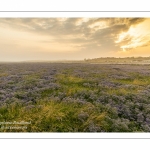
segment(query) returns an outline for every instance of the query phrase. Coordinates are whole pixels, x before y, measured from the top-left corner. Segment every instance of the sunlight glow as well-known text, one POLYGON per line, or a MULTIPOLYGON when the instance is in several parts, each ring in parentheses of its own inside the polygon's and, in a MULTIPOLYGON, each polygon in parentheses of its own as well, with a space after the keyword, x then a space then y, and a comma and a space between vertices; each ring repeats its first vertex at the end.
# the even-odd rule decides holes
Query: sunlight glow
POLYGON ((150 56, 150 18, 69 18, 65 17, 63 18, 0 18, 0 61, 9 61, 32 60, 45 60, 61 60, 63 59, 82 60, 85 58, 112 57, 128 57, 137 55, 140 56, 150 56))
POLYGON ((126 32, 124 32, 120 33, 115 42, 116 43, 120 43, 120 47, 124 52, 124 48, 129 49, 140 47, 147 45, 148 42, 149 44, 150 34, 150 26, 148 26, 146 25, 150 23, 150 20, 144 22, 140 24, 139 24, 136 26, 131 26, 130 29, 126 32), (124 43, 125 41, 125 45, 124 43))
POLYGON ((123 52, 126 52, 126 49, 124 47, 122 48, 123 52))

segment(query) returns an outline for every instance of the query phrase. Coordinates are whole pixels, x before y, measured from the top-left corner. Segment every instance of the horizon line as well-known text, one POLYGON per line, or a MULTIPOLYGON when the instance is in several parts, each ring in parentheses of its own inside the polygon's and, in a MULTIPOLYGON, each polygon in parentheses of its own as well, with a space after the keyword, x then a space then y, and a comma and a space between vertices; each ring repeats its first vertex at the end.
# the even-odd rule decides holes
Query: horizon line
POLYGON ((10 62, 62 62, 69 61, 73 61, 77 62, 78 61, 82 61, 95 59, 99 59, 103 58, 101 59, 108 58, 108 59, 111 58, 119 59, 122 58, 120 59, 125 58, 150 58, 150 56, 133 56, 129 57, 102 57, 90 58, 78 59, 80 60, 76 59, 64 59, 60 60, 62 59, 52 60, 22 60, 18 61, 20 60, 16 61, 8 61, 10 60, 4 61, 0 61, 0 63, 4 63, 3 62, 5 63, 10 62))

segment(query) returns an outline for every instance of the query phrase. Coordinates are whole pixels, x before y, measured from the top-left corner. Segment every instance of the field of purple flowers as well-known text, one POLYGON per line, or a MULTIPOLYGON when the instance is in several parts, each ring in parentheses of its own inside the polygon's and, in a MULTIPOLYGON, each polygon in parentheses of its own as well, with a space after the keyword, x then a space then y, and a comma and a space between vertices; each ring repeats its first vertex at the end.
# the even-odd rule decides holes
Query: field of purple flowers
POLYGON ((1 63, 0 66, 0 132, 150 132, 150 65, 146 65, 112 64, 103 64, 69 63, 1 63), (13 124, 14 121, 19 122, 23 121, 31 123, 25 128, 22 127, 25 125, 13 124))

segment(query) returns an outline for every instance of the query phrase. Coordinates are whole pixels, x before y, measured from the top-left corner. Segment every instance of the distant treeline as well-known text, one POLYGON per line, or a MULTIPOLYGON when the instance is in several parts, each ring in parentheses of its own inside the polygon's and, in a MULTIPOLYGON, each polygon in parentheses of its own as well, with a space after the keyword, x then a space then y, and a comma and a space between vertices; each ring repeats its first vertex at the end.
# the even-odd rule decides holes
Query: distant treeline
POLYGON ((127 57, 123 58, 109 57, 104 57, 89 59, 84 59, 85 62, 98 63, 150 63, 150 56, 148 57, 127 57))

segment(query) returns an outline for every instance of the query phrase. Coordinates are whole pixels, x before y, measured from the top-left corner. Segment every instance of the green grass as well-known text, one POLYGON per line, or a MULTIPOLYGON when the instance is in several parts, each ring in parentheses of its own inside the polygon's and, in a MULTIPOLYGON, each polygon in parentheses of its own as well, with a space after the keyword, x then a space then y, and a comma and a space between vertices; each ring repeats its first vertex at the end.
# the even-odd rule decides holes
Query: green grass
POLYGON ((33 84, 37 82, 37 79, 41 78, 39 77, 41 76, 35 74, 33 75, 27 75, 23 77, 24 84, 33 84))
POLYGON ((112 95, 116 94, 114 95, 120 95, 121 96, 122 95, 123 96, 130 93, 134 94, 132 93, 137 93, 137 89, 131 89, 133 90, 129 89, 121 88, 116 89, 112 88, 109 88, 106 90, 108 94, 112 95))
POLYGON ((144 77, 142 78, 127 79, 118 79, 114 81, 124 84, 138 85, 144 86, 142 85, 149 85, 150 83, 150 77, 144 77))
POLYGON ((102 122, 104 121, 106 114, 106 112, 102 111, 99 106, 96 106, 90 103, 83 104, 76 102, 67 102, 51 100, 40 100, 35 104, 30 106, 17 102, 2 106, 0 109, 0 122, 12 122, 14 121, 19 122, 23 121, 27 122, 31 122, 31 124, 25 125, 14 125, 16 124, 10 125, 1 125, 0 130, 2 132, 20 132, 18 131, 25 132, 85 132, 90 130, 90 126, 94 124, 94 127, 99 127, 99 131, 103 126, 102 122), (6 129, 10 126, 16 127, 27 127, 27 129, 6 129), (2 128, 2 126, 5 126, 5 129, 2 128))
POLYGON ((112 81, 116 83, 120 83, 124 85, 134 86, 131 88, 123 88, 111 89, 107 89, 108 93, 110 94, 125 95, 129 93, 131 93, 136 94, 143 90, 145 87, 146 85, 147 87, 150 83, 150 77, 148 76, 144 76, 137 73, 130 73, 130 78, 124 79, 113 79, 112 81))
POLYGON ((79 91, 83 91, 89 89, 90 89, 90 88, 83 86, 83 83, 87 82, 86 81, 86 80, 81 78, 70 75, 58 74, 56 78, 57 78, 57 83, 61 85, 61 87, 65 92, 67 96, 73 95, 75 93, 79 91))
POLYGON ((50 89, 46 89, 41 92, 41 97, 44 98, 50 96, 53 92, 54 94, 54 90, 50 89))
MULTIPOLYGON (((109 102, 107 105, 107 101, 111 101, 111 97, 113 102, 121 104, 118 99, 116 100, 114 95, 120 96, 124 96, 132 94, 135 95, 141 90, 145 89, 146 86, 150 84, 150 77, 141 74, 135 73, 129 73, 126 79, 115 79, 108 75, 112 72, 108 70, 105 71, 105 68, 101 68, 106 72, 95 73, 93 72, 82 76, 73 72, 76 70, 69 68, 60 72, 54 76, 55 78, 56 84, 58 84, 58 88, 43 88, 39 90, 39 96, 37 97, 32 101, 25 103, 26 97, 24 102, 23 100, 27 93, 26 91, 21 89, 17 90, 14 94, 14 99, 8 99, 8 103, 6 100, 0 107, 0 132, 92 132, 96 131, 103 132, 101 131, 110 132, 120 132, 141 131, 140 126, 134 121, 126 122, 119 117, 117 110, 114 106, 109 106, 109 102), (116 83, 122 83, 112 86, 103 86, 105 80, 116 83), (13 123, 14 121, 19 122, 24 121, 30 123, 26 125, 24 124, 2 124, 8 122, 13 123), (9 127, 15 127, 14 129, 10 129, 9 127), (104 82, 99 86, 102 80, 104 82), (100 103, 98 104, 97 100, 100 100, 100 103)), ((21 82, 16 82, 12 81, 8 82, 9 87, 14 84, 17 86, 25 86, 25 88, 29 89, 37 85, 38 85, 39 80, 44 74, 44 69, 43 72, 23 76, 21 82)), ((36 93, 28 93, 28 96, 34 97, 36 93)), ((0 77, 7 75, 8 74, 0 74, 0 77)), ((87 68, 82 70, 88 72, 87 68)))
POLYGON ((130 78, 124 79, 115 79, 114 82, 118 82, 124 84, 138 85, 141 86, 149 85, 150 83, 150 76, 145 76, 138 73, 129 73, 130 78))

